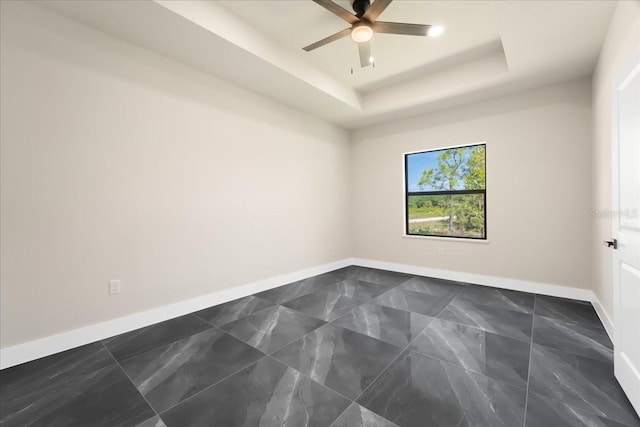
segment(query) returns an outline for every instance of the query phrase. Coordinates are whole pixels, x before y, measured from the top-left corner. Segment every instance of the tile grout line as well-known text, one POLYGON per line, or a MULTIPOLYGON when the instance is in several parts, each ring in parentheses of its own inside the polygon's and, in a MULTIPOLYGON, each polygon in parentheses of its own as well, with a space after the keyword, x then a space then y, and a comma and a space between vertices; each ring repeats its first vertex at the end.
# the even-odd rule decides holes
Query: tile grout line
MULTIPOLYGON (((331 424, 332 425, 347 411, 352 404, 359 405, 356 401, 363 396, 380 377, 391 368, 394 363, 396 363, 402 354, 408 354, 414 351, 421 355, 450 365, 460 369, 467 370, 465 368, 448 363, 431 356, 422 354, 418 351, 409 349, 419 336, 432 325, 433 319, 437 319, 455 324, 462 325, 469 328, 481 330, 479 327, 462 324, 454 321, 442 319, 438 317, 469 288, 470 285, 463 282, 457 282, 463 286, 447 304, 434 316, 430 316, 431 320, 426 325, 426 326, 417 333, 415 338, 411 339, 408 343, 398 354, 370 383, 355 399, 351 399, 343 395, 339 392, 315 380, 309 376, 281 361, 272 356, 277 352, 297 341, 303 339, 320 328, 329 324, 339 327, 342 327, 334 324, 335 321, 347 315, 353 311, 367 304, 373 304, 378 305, 374 301, 377 297, 371 298, 360 304, 353 306, 350 311, 331 321, 326 321, 320 318, 324 323, 323 325, 310 331, 301 337, 282 347, 277 349, 270 353, 266 353, 258 349, 255 349, 263 355, 252 362, 194 394, 164 410, 160 413, 165 414, 170 410, 203 392, 237 374, 267 357, 299 373, 303 377, 324 388, 331 391, 344 398, 350 403, 334 420, 331 424)), ((158 419, 162 420, 161 416, 137 387, 129 375, 124 369, 122 364, 130 359, 141 355, 175 343, 185 338, 188 338, 211 329, 216 329, 242 342, 245 342, 230 334, 229 332, 197 315, 194 311, 183 316, 192 316, 200 320, 211 327, 195 333, 159 347, 154 348, 128 357, 119 361, 109 349, 105 343, 108 339, 99 341, 101 346, 105 349, 115 363, 134 387, 139 394, 152 410, 155 415, 158 419)), ((534 333, 536 313, 537 306, 541 304, 542 300, 538 301, 540 296, 535 293, 531 293, 534 297, 534 301, 532 313, 531 336, 529 341, 530 347, 528 371, 525 385, 526 387, 524 407, 523 425, 526 426, 527 421, 528 403, 530 384, 534 333)), ((274 303, 269 300, 255 296, 257 294, 253 294, 241 298, 254 297, 274 304, 235 320, 244 319, 262 311, 277 306, 300 314, 310 318, 319 319, 289 307, 283 306, 287 301, 280 303, 274 303)), ((408 278, 392 283, 387 291, 383 292, 381 295, 392 290, 400 287, 403 283, 416 277, 427 277, 425 276, 413 275, 407 274, 408 278)), ((570 407, 574 406, 555 398, 546 396, 532 391, 533 395, 538 395, 544 398, 570 407)), ((594 357, 586 356, 562 349, 557 349, 554 347, 542 346, 544 347, 560 351, 579 356, 601 361, 601 359, 594 357)), ((349 280, 354 280, 360 282, 361 280, 356 277, 345 277, 340 281, 349 280)), ((292 299, 291 300, 323 290, 321 289, 292 299)), ((555 318, 542 315, 541 318, 555 320, 555 318)), ((394 309, 414 313, 414 312, 393 307, 388 307, 394 309)), ((353 330, 353 332, 367 336, 369 336, 360 332, 353 330)), ((483 331, 501 336, 503 335, 488 331, 483 331)), ((386 285, 370 282, 370 284, 388 286, 386 285)), ((338 282, 331 284, 325 286, 334 286, 338 282)), ((583 408, 576 407, 576 408, 591 412, 583 408)), ((399 414, 400 417, 406 412, 404 411, 399 414)), ((600 327, 603 321, 599 320, 600 327)), ((232 323, 236 320, 226 323, 224 324, 232 323)), ((324 274, 329 274, 334 272, 328 272, 324 274)), ((162 323, 158 322, 152 326, 162 323)), ((589 304, 592 308, 594 304, 589 304)), ((362 267, 364 270, 369 268, 362 267)), ((513 339, 518 339, 511 337, 507 337, 513 339)), ((477 375, 485 375, 481 373, 477 375)), ((398 345, 397 348, 402 348, 398 345)), ((287 286, 286 284, 281 286, 287 286)))
MULTIPOLYGON (((257 294, 292 285, 305 280, 309 279, 309 278, 282 285, 277 287, 256 293, 220 304, 190 313, 189 314, 194 316, 215 327, 222 329, 222 326, 241 320, 268 309, 278 306, 296 311, 310 317, 314 317, 290 308, 284 305, 283 304, 292 300, 315 293, 348 279, 339 275, 335 274, 340 280, 322 285, 319 289, 313 290, 309 292, 284 301, 279 302, 269 299, 257 296, 257 294), (221 305, 247 298, 251 297, 273 304, 250 313, 246 315, 220 325, 217 325, 205 319, 196 313, 221 305)), ((321 274, 330 274, 334 273, 333 271, 321 274)))
MULTIPOLYGON (((522 342, 530 342, 530 340, 525 340, 494 331, 490 331, 481 327, 478 325, 470 325, 454 320, 447 319, 443 319, 438 317, 439 320, 471 328, 496 335, 516 340, 522 342)), ((498 307, 490 306, 484 304, 468 303, 474 306, 486 307, 490 309, 496 309, 521 314, 534 316, 533 309, 531 313, 530 313, 498 307)), ((445 306, 445 310, 464 290, 464 289, 457 295, 452 299, 450 303, 445 306)), ((534 296, 534 308, 535 306, 535 293, 534 296)), ((444 310, 444 309, 437 315, 439 316, 444 310)))
MULTIPOLYGON (((151 348, 147 350, 137 353, 131 355, 126 357, 119 361, 113 355, 108 348, 105 343, 101 341, 101 343, 112 355, 112 356, 118 363, 127 361, 133 358, 146 354, 150 352, 155 351, 164 347, 170 346, 178 342, 188 338, 192 338, 194 336, 208 331, 212 329, 219 329, 215 325, 211 325, 207 322, 204 322, 210 325, 208 328, 202 330, 183 337, 178 339, 156 347, 151 348)), ((157 324, 163 323, 162 321, 157 324)))
POLYGON ((611 421, 619 424, 624 427, 634 427, 633 425, 614 419, 608 416, 603 415, 594 411, 580 407, 574 405, 566 402, 554 397, 550 397, 536 392, 531 392, 535 395, 542 399, 551 401, 557 404, 564 406, 580 411, 582 411, 591 415, 611 421))
MULTIPOLYGON (((411 279, 399 282, 391 287, 390 289, 373 298, 370 299, 366 302, 357 306, 356 308, 359 308, 367 304, 373 304, 380 307, 388 308, 413 314, 417 314, 423 316, 430 317, 434 319, 461 293, 465 290, 467 285, 465 285, 458 281, 463 287, 435 316, 428 315, 421 313, 402 308, 385 305, 374 301, 383 295, 396 289, 409 280, 416 278, 423 277, 421 276, 412 276, 411 279)), ((428 296, 442 298, 435 295, 422 292, 418 291, 406 290, 407 291, 428 296)), ((344 317, 353 311, 353 309, 343 315, 331 321, 330 324, 344 317)), ((432 322, 430 321, 427 327, 432 322)), ((423 330, 427 328, 425 327, 423 330)))
MULTIPOLYGON (((331 424, 330 427, 347 411, 351 404, 355 404, 360 406, 356 401, 383 372, 404 352, 413 341, 412 339, 407 346, 401 350, 397 356, 383 369, 379 375, 374 378, 371 382, 355 399, 351 399, 337 391, 325 385, 318 382, 309 376, 300 371, 277 359, 272 355, 288 346, 296 342, 315 332, 319 329, 328 325, 331 325, 335 327, 342 327, 333 323, 336 320, 347 315, 350 312, 362 306, 372 302, 376 297, 374 297, 356 306, 351 310, 343 315, 331 321, 326 321, 323 319, 319 319, 320 320, 325 321, 325 324, 319 327, 314 329, 306 334, 290 343, 267 354, 267 356, 280 363, 298 372, 303 376, 313 382, 322 386, 348 400, 350 403, 345 410, 341 412, 331 424)), ((276 304, 283 307, 312 318, 318 319, 305 313, 299 311, 280 304, 276 304)), ((390 289, 377 296, 379 296, 401 285, 405 281, 399 281, 392 285, 390 289)), ((427 324, 423 330, 427 328, 431 322, 436 317, 428 316, 432 317, 431 321, 427 324)), ((374 339, 374 338, 356 331, 352 331, 374 339)), ((387 285, 368 282, 378 285, 386 286, 387 285)), ((352 279, 360 281, 361 279, 353 278, 352 279)), ((379 414, 375 414, 383 418, 386 419, 379 414)), ((458 292, 462 292, 464 288, 458 292)), ((343 329, 349 330, 347 327, 343 329)), ((412 278, 416 276, 411 276, 412 278)), ((347 278, 348 280, 352 278, 347 278)))
MULTIPOLYGON (((187 314, 195 317, 231 336, 238 339, 246 344, 251 345, 242 340, 241 340, 222 327, 226 325, 240 320, 244 320, 260 312, 277 307, 293 311, 307 317, 325 322, 326 323, 310 331, 299 338, 291 342, 268 353, 256 348, 257 347, 251 346, 269 357, 278 351, 316 331, 316 330, 329 324, 336 326, 333 322, 346 315, 350 312, 372 302, 376 298, 383 294, 392 290, 401 285, 401 284, 418 276, 413 275, 409 275, 409 278, 405 280, 400 280, 390 285, 386 285, 381 283, 368 282, 357 277, 344 277, 337 274, 335 275, 342 278, 342 280, 324 285, 321 289, 315 290, 306 294, 297 296, 289 300, 280 302, 280 303, 258 297, 254 294, 248 295, 239 299, 250 297, 258 298, 274 304, 252 313, 219 326, 212 323, 201 317, 194 312, 187 314), (370 298, 363 302, 355 305, 350 311, 339 317, 330 321, 316 317, 284 305, 286 303, 295 299, 303 297, 324 290, 325 288, 333 286, 346 280, 355 280, 359 282, 364 282, 382 286, 390 286, 390 288, 375 297, 370 298)), ((458 292, 458 293, 462 292, 464 288, 458 292)), ((291 284, 287 284, 282 286, 287 286, 291 284)))
POLYGON ((243 366, 239 369, 235 371, 223 378, 213 383, 194 394, 176 403, 160 412, 159 416, 161 417, 161 414, 164 414, 170 410, 183 403, 188 401, 207 390, 216 385, 226 380, 232 376, 240 372, 248 367, 269 356, 260 350, 256 349, 256 350, 262 352, 263 356, 256 360, 248 364, 243 366))
POLYGON ((565 353, 570 355, 588 359, 604 363, 610 363, 613 367, 613 359, 608 360, 590 355, 585 354, 574 351, 556 347, 550 345, 538 343, 537 345, 553 351, 565 353))
MULTIPOLYGON (((270 354, 262 353, 264 355, 260 358, 244 366, 240 369, 234 372, 220 380, 212 384, 183 400, 162 411, 161 414, 165 413, 179 405, 190 400, 200 394, 214 386, 226 380, 250 366, 256 364, 260 361, 266 358, 269 358, 283 365, 288 369, 292 369, 297 372, 302 376, 316 384, 333 392, 346 399, 350 403, 347 407, 356 402, 333 389, 325 385, 318 382, 296 369, 277 359, 270 354)), ((341 413, 336 419, 343 414, 341 413)))
MULTIPOLYGON (((291 308, 284 306, 279 305, 281 308, 293 311, 297 313, 312 319, 317 320, 324 322, 325 323, 309 331, 300 337, 273 350, 269 352, 263 351, 267 356, 271 356, 277 352, 294 343, 304 338, 308 335, 331 323, 322 319, 314 317, 291 308)), ((240 338, 235 337, 239 340, 240 338)), ((250 346, 251 344, 246 343, 250 346)), ((244 342, 244 340, 240 340, 244 342)))
MULTIPOLYGON (((113 359, 118 366, 143 398, 149 405, 156 415, 162 420, 161 415, 160 414, 164 413, 178 405, 188 400, 220 382, 225 380, 241 371, 251 365, 264 358, 270 356, 253 346, 249 346, 263 354, 263 356, 256 360, 248 364, 243 366, 234 372, 199 391, 193 395, 188 397, 185 399, 180 401, 158 413, 138 388, 115 357, 106 347, 104 343, 101 343, 113 359)), ((247 345, 247 344, 218 327, 212 324, 210 329, 204 330, 216 329, 223 333, 228 335, 247 345)), ((156 350, 165 346, 161 346, 149 351, 156 350)), ((189 338, 195 334, 184 338, 189 338)), ((174 344, 176 341, 169 344, 168 345, 174 344)), ((129 358, 122 360, 125 361, 131 358, 129 358)), ((139 354, 145 354, 146 352, 139 354)))
MULTIPOLYGON (((272 355, 267 355, 266 357, 270 358, 288 368, 292 369, 297 372, 302 376, 307 379, 335 393, 349 401, 351 405, 351 403, 355 403, 355 400, 354 400, 331 388, 326 385, 319 382, 313 379, 313 378, 297 369, 290 366, 286 363, 276 358, 272 355)), ((336 419, 343 414, 341 413, 336 419)))
POLYGON ((534 337, 535 315, 535 311, 537 298, 537 294, 534 294, 534 302, 532 314, 531 338, 530 342, 530 346, 529 363, 527 377, 525 399, 524 412, 523 423, 523 427, 526 427, 527 414, 530 383, 531 369, 532 363, 533 341, 534 337))
MULTIPOLYGON (((335 321, 347 315, 353 311, 367 304, 371 303, 374 299, 398 286, 404 282, 398 282, 397 284, 393 285, 393 287, 377 296, 369 299, 359 304, 353 306, 353 308, 344 314, 330 321, 321 318, 315 317, 303 312, 287 306, 283 305, 286 302, 275 304, 285 309, 293 311, 307 317, 325 322, 326 323, 306 333, 299 338, 269 353, 264 353, 270 356, 288 346, 299 340, 304 338, 308 335, 325 326, 329 324, 335 326, 342 327, 333 323, 336 322, 335 321)), ((372 282, 368 282, 373 284, 380 285, 372 282)), ((250 316, 248 316, 243 319, 245 319, 250 316)), ((359 280, 358 278, 354 280, 359 280)), ((385 284, 381 286, 386 286, 385 284)), ((318 292, 315 291, 311 293, 318 292)), ((348 329, 347 327, 343 329, 348 329)), ((229 332, 225 331, 230 334, 229 332)))
MULTIPOLYGON (((220 325, 217 325, 212 322, 205 319, 199 315, 195 313, 199 312, 204 310, 199 310, 195 312, 189 313, 191 315, 201 320, 210 325, 219 329, 222 329, 222 326, 232 323, 236 321, 242 320, 253 315, 280 305, 280 304, 260 298, 261 299, 272 304, 272 305, 263 308, 259 310, 254 311, 246 315, 230 321, 220 325)), ((244 297, 239 299, 246 298, 250 296, 254 296, 254 294, 244 297)), ((206 309, 212 308, 217 306, 212 306, 206 309)), ((232 301, 237 301, 236 299, 232 301)), ((227 303, 223 303, 222 305, 227 303)))
MULTIPOLYGON (((320 385, 348 400, 350 403, 345 410, 341 412, 331 424, 330 427, 347 411, 352 404, 360 405, 355 401, 364 393, 368 386, 354 399, 351 399, 339 392, 323 384, 318 382, 309 376, 302 372, 277 359, 273 356, 275 353, 315 332, 319 329, 328 325, 335 327, 342 327, 333 323, 337 320, 347 315, 351 312, 367 304, 371 303, 374 299, 383 294, 392 290, 401 285, 405 281, 399 281, 396 283, 392 284, 390 288, 376 297, 370 298, 362 303, 354 306, 352 310, 335 319, 328 321, 314 317, 289 307, 282 305, 285 301, 283 303, 277 304, 283 307, 312 318, 321 320, 325 322, 325 324, 308 332, 306 334, 290 343, 267 354, 267 356, 280 363, 300 373, 304 377, 315 383, 320 385)), ((406 347, 389 363, 392 363, 405 351, 406 347)), ((347 278, 344 280, 351 280, 364 281, 354 277, 355 278, 347 278)), ((351 332, 359 333, 364 336, 375 339, 374 338, 356 331, 351 332)), ((387 286, 387 285, 370 282, 366 283, 371 283, 376 285, 387 286)), ((377 378, 376 378, 368 385, 371 385, 377 378)), ((385 371, 389 365, 381 372, 381 373, 385 371)), ((427 324, 423 330, 429 325, 427 324)), ((343 329, 349 330, 347 327, 343 329)), ((433 319, 429 322, 430 324, 433 319)), ((412 342, 411 341, 407 346, 412 342)), ((314 291, 313 293, 318 291, 314 291)))
MULTIPOLYGON (((277 359, 273 358, 271 355, 264 352, 252 346, 251 347, 256 349, 256 350, 262 352, 263 356, 256 360, 248 364, 233 372, 227 376, 206 387, 198 392, 181 401, 180 401, 173 405, 167 408, 159 413, 150 403, 141 391, 140 391, 131 378, 124 369, 120 363, 106 346, 104 342, 100 340, 100 343, 107 352, 118 367, 134 387, 138 393, 149 406, 153 412, 160 420, 164 422, 160 414, 165 413, 170 410, 179 405, 193 398, 203 392, 236 374, 249 366, 256 363, 260 360, 264 359, 266 357, 271 357, 272 359, 277 361, 277 359)), ((219 326, 217 326, 197 315, 195 311, 191 313, 187 314, 193 316, 198 319, 211 326, 212 327, 208 329, 216 329, 228 335, 234 337, 229 332, 224 330, 219 326)), ((242 318, 243 319, 261 311, 277 306, 290 309, 290 308, 283 306, 278 303, 274 303, 274 305, 265 308, 249 314, 249 315, 242 318)), ((157 349, 164 346, 161 346, 135 355, 123 360, 126 360, 157 349)), ((345 398, 350 402, 355 403, 353 400, 349 399, 341 394, 337 392, 336 393, 345 398)), ((318 383, 300 372, 300 374, 306 377, 310 380, 318 383)), ((166 345, 170 345, 180 340, 175 341, 166 345)), ((290 367, 282 362, 278 361, 278 362, 283 364, 285 366, 290 367)), ((310 333, 314 331, 319 328, 315 328, 315 329, 309 332, 310 333)), ((301 313, 308 317, 312 317, 305 314, 301 313)), ((273 301, 266 300, 265 301, 271 302, 273 301)), ((325 322, 325 325, 327 324, 330 322, 325 322)), ((324 385, 320 384, 322 386, 328 388, 324 385)), ((232 323, 232 321, 227 323, 232 323)), ((254 296, 255 294, 250 295, 254 296)), ((331 389, 329 390, 336 391, 331 389)), ((320 326, 320 327, 324 326, 324 325, 320 326)), ((192 334, 192 336, 196 334, 192 334)), ((237 339, 239 338, 233 337, 237 339)), ((275 350, 277 351, 281 349, 275 350)))
MULTIPOLYGON (((532 393, 542 398, 564 406, 586 412, 586 413, 630 427, 626 422, 616 419, 611 418, 608 414, 606 415, 573 404, 562 400, 554 396, 550 396, 539 392, 530 392, 529 388, 529 383, 531 368, 531 360, 530 360, 528 382, 527 383, 527 396, 525 404, 525 424, 528 406, 528 398, 530 393, 532 393)), ((542 344, 535 344, 541 347, 553 351, 555 351, 575 357, 580 357, 599 362, 606 363, 604 360, 594 357, 559 348, 549 346, 542 344)), ((533 333, 535 318, 538 316, 545 319, 560 321, 564 321, 564 319, 559 319, 552 317, 543 315, 539 315, 534 313, 534 320, 532 324, 532 341, 531 346, 530 359, 533 352, 533 341, 534 337, 533 333)), ((535 294, 537 299, 535 299, 536 305, 539 294, 535 294)), ((602 325, 600 319, 598 324, 602 325)), ((548 296, 542 296, 548 298, 548 296)))
MULTIPOLYGON (((100 372, 114 367, 114 364, 101 367, 91 369, 83 373, 73 374, 68 378, 55 385, 50 385, 47 387, 42 388, 13 397, 10 401, 14 401, 21 398, 30 397, 44 390, 51 392, 51 390, 60 386, 67 385, 80 377, 85 377, 91 375, 96 375, 100 372)), ((8 415, 4 412, 0 412, 0 425, 1 425, 12 417, 17 415, 29 407, 20 409, 18 412, 13 412, 8 415)), ((98 343, 104 347, 103 343, 98 341, 61 352, 62 353, 98 343)), ((23 364, 17 365, 0 370, 0 373, 18 366, 29 364, 30 362, 26 362, 23 364)), ((86 357, 89 359, 93 357, 101 351, 99 349, 96 353, 86 357)), ((0 394, 0 403, 4 404, 7 401, 2 401, 2 394, 0 394)), ((108 355, 112 357, 110 352, 105 348, 108 355)), ((46 356, 40 359, 44 359, 50 356, 46 356)))
MULTIPOLYGON (((300 375, 321 386, 332 392, 333 392, 346 399, 350 402, 348 406, 335 418, 329 426, 330 427, 334 426, 335 422, 354 404, 361 406, 356 402, 357 398, 355 399, 351 399, 337 391, 331 388, 324 384, 320 383, 304 373, 273 357, 273 355, 268 355, 265 357, 269 357, 277 362, 282 364, 289 368, 294 370, 300 374, 300 375)), ((391 421, 384 417, 372 411, 375 414, 386 420, 391 421)), ((341 326, 333 325, 332 326, 340 327, 341 326)), ((330 324, 329 322, 326 324, 330 324)))
MULTIPOLYGON (((612 359, 608 360, 598 357, 584 353, 580 353, 576 351, 566 349, 557 347, 554 347, 550 345, 538 343, 539 346, 556 351, 560 351, 566 353, 577 356, 603 362, 611 362, 613 365, 613 355, 612 359)), ((542 315, 533 315, 539 317, 548 321, 560 322, 564 322, 569 324, 572 326, 582 326, 578 324, 573 324, 564 320, 542 315)), ((602 343, 598 343, 596 340, 596 344, 602 345, 602 343)), ((574 332, 573 328, 569 328, 574 332)), ((604 346, 608 349, 609 347, 604 346)), ((594 339, 589 337, 587 338, 594 339)), ((610 349, 613 351, 613 348, 610 349)))
MULTIPOLYGON (((191 314, 209 324, 214 328, 220 330, 259 351, 265 355, 257 360, 247 365, 203 389, 183 400, 162 411, 161 414, 163 414, 177 406, 191 399, 208 389, 216 385, 241 371, 251 365, 256 363, 266 357, 269 357, 279 363, 281 363, 288 368, 294 369, 297 372, 306 378, 336 393, 347 400, 352 403, 356 403, 355 401, 330 388, 323 384, 319 383, 296 369, 291 367, 285 363, 278 360, 273 357, 274 353, 299 340, 314 332, 318 329, 332 323, 309 315, 283 305, 280 303, 275 303, 274 305, 255 312, 256 313, 272 308, 276 306, 296 312, 307 317, 325 322, 324 324, 310 331, 301 337, 269 353, 264 352, 234 336, 219 326, 216 326, 192 313, 191 314)), ((255 313, 248 314, 249 315, 237 320, 245 319, 255 313)), ((226 323, 233 323, 234 321, 226 323)), ((371 298, 367 302, 372 300, 371 298)), ((343 414, 341 413, 338 417, 343 414)))
POLYGON ((490 376, 485 373, 481 372, 477 372, 462 366, 454 364, 448 361, 440 359, 434 356, 422 353, 420 351, 411 349, 411 351, 423 357, 428 358, 455 369, 461 370, 471 375, 479 376, 484 377, 491 381, 508 385, 522 389, 526 390, 526 385, 520 385, 510 381, 511 380, 498 379, 490 376))
MULTIPOLYGON (((103 347, 111 357, 121 371, 134 387, 138 393, 149 406, 152 410, 156 417, 158 417, 162 422, 162 420, 159 414, 156 410, 150 403, 147 399, 145 395, 140 391, 131 378, 119 362, 102 341, 101 344, 103 347)), ((143 422, 145 421, 147 420, 143 420, 143 422)))
MULTIPOLYGON (((364 395, 367 390, 386 372, 387 372, 392 365, 399 359, 399 357, 407 351, 412 351, 408 349, 411 345, 418 337, 422 332, 428 328, 433 321, 443 310, 457 298, 459 294, 463 292, 466 287, 458 291, 456 295, 448 304, 443 307, 437 315, 432 317, 431 321, 412 339, 409 342, 389 364, 384 368, 354 400, 354 403, 357 403, 357 400, 364 395)), ((388 419, 380 414, 376 414, 386 419, 388 419)), ((394 423, 394 421, 388 420, 394 423)), ((403 415, 401 413, 399 416, 403 415)))

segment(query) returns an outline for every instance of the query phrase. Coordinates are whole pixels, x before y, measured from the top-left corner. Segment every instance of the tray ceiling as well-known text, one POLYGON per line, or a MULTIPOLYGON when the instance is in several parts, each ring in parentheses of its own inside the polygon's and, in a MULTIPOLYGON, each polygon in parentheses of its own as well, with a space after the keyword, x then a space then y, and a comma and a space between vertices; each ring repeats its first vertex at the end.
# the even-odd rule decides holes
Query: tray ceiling
MULTIPOLYGON (((477 101, 503 94, 588 75, 593 71, 616 4, 612 1, 507 1, 419 1, 395 0, 381 15, 380 20, 445 26, 445 33, 437 38, 376 34, 371 44, 376 67, 359 68, 356 44, 348 37, 310 52, 303 51, 302 47, 347 27, 340 19, 310 0, 260 0, 198 1, 138 0, 125 2, 106 0, 79 1, 71 0, 37 1, 42 6, 243 87, 349 129, 359 128, 383 121, 477 101)), ((345 9, 352 10, 349 1, 337 1, 345 9)))

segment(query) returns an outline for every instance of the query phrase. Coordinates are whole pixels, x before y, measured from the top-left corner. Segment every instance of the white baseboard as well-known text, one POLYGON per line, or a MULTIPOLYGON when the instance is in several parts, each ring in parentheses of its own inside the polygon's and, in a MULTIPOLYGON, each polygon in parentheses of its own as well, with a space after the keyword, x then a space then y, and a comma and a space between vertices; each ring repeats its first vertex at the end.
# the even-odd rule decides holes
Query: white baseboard
POLYGON ((353 259, 354 265, 383 269, 411 274, 438 278, 505 289, 548 295, 584 301, 591 301, 593 294, 591 290, 584 289, 552 284, 528 281, 469 273, 411 265, 399 264, 380 261, 361 259, 353 259))
POLYGON ((355 265, 405 273, 409 274, 439 278, 506 289, 515 290, 591 302, 613 342, 613 323, 594 293, 590 290, 557 285, 447 270, 364 259, 350 258, 251 283, 173 304, 160 307, 32 341, 0 350, 0 370, 63 351, 190 313, 219 304, 309 277, 351 265, 355 265))
POLYGON ((448 270, 371 260, 354 258, 351 262, 355 265, 386 270, 463 282, 473 284, 477 284, 505 289, 521 291, 571 299, 591 302, 607 333, 613 343, 614 337, 614 325, 611 318, 605 310, 594 292, 590 290, 559 285, 490 276, 448 270))
POLYGON ((613 322, 608 314, 602 305, 596 294, 592 292, 592 297, 591 302, 606 331, 611 341, 614 342, 614 326, 613 322))
POLYGON ((351 258, 338 261, 254 282, 180 302, 156 308, 54 335, 6 348, 0 350, 0 370, 93 342, 187 314, 239 298, 347 266, 352 264, 351 258))

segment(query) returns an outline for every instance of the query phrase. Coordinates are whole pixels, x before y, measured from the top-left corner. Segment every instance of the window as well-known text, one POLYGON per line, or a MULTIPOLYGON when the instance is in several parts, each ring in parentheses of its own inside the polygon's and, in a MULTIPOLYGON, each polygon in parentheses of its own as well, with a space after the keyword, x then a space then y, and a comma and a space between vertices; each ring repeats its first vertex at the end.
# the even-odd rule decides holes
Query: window
POLYGON ((405 154, 404 158, 405 172, 405 234, 413 236, 430 236, 475 239, 486 239, 486 144, 471 145, 405 154))

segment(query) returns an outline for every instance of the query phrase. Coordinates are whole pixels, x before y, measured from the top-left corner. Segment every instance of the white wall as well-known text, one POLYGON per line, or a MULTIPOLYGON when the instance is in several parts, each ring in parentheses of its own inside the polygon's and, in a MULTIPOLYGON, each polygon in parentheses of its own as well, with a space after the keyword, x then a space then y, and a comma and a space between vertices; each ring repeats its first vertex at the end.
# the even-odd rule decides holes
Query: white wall
POLYGON ((351 253, 348 222, 349 196, 349 135, 344 131, 40 8, 19 2, 1 2, 1 204, 1 348, 254 281, 346 258, 351 253), (121 278, 124 292, 117 296, 107 296, 107 281, 121 278))
POLYGON ((589 288, 589 180, 591 132, 591 94, 590 79, 579 80, 427 115, 385 124, 355 132, 352 137, 353 191, 352 213, 355 257, 361 258, 579 288, 589 288), (403 237, 403 153, 487 141, 487 229, 489 243, 435 240, 403 237), (444 255, 438 255, 438 248, 444 249, 444 255))
MULTIPOLYGON (((633 0, 629 1, 620 1, 615 12, 593 76, 593 118, 592 175, 591 184, 593 191, 592 208, 603 211, 612 209, 611 148, 612 83, 619 68, 630 55, 633 49, 640 47, 640 1, 633 0)), ((601 243, 612 238, 612 225, 611 218, 592 219, 590 226, 593 249, 591 263, 592 288, 611 318, 613 317, 612 252, 601 243)))
POLYGON ((593 287, 611 315, 610 252, 600 248, 600 242, 610 237, 611 224, 604 220, 590 222, 589 209, 610 208, 610 82, 614 71, 639 40, 640 8, 638 1, 624 1, 618 7, 593 80, 593 111, 590 79, 583 79, 436 113, 367 128, 348 135, 345 131, 32 5, 18 2, 1 2, 0 89, 1 191, 0 348, 6 347, 251 282, 353 256, 360 258, 582 288, 593 287), (455 242, 402 238, 402 152, 483 141, 488 143, 488 243, 455 242), (105 289, 109 279, 123 280, 123 295, 109 297, 105 289))

